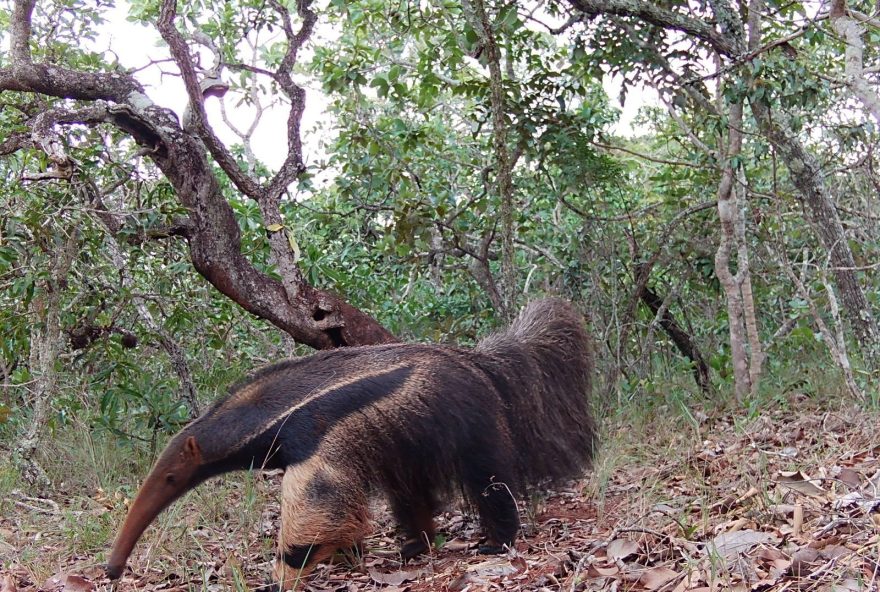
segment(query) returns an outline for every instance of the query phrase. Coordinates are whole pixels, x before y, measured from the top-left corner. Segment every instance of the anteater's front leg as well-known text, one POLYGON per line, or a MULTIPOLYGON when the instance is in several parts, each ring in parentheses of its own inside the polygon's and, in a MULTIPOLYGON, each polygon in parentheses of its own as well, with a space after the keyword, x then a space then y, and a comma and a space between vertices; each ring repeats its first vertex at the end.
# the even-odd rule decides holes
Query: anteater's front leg
POLYGON ((317 564, 333 555, 336 549, 357 546, 369 530, 367 499, 365 493, 350 479, 320 462, 309 461, 287 469, 282 482, 281 526, 274 572, 274 578, 283 590, 298 589, 301 583, 317 564))
POLYGON ((506 547, 512 547, 519 528, 519 516, 515 498, 512 491, 516 489, 510 469, 512 461, 504 455, 504 450, 500 448, 494 450, 486 448, 468 455, 468 460, 463 469, 462 477, 466 492, 478 509, 486 540, 479 548, 479 552, 485 554, 494 554, 503 553, 506 547))
POLYGON ((432 494, 427 490, 406 495, 398 492, 389 495, 393 512, 403 532, 405 538, 401 550, 401 555, 404 560, 408 560, 429 551, 433 543, 435 534, 433 518, 436 505, 432 494))

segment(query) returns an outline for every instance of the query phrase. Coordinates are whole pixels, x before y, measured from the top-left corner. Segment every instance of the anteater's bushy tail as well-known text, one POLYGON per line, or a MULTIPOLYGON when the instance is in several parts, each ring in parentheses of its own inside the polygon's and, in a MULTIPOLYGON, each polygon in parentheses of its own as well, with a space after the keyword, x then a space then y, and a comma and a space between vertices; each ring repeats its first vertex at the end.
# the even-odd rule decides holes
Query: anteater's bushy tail
POLYGON ((479 343, 476 349, 481 355, 475 360, 491 377, 506 402, 507 421, 519 456, 519 469, 524 485, 535 485, 579 476, 591 463, 597 444, 597 429, 591 413, 589 397, 593 367, 591 347, 582 316, 566 301, 559 299, 545 299, 532 302, 525 307, 507 330, 490 336, 479 343))

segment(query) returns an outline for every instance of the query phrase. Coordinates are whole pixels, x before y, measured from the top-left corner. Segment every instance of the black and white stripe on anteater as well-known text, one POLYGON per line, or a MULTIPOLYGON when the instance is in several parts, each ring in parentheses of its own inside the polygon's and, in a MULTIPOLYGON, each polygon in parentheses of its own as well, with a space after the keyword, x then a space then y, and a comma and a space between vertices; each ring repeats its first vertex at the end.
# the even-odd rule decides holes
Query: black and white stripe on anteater
POLYGON ((472 350, 438 345, 398 344, 338 349, 276 364, 258 371, 172 439, 143 484, 115 542, 106 572, 117 579, 140 535, 166 506, 206 479, 229 471, 263 467, 285 469, 282 488, 282 517, 276 578, 288 587, 338 548, 358 545, 369 529, 368 500, 375 493, 386 495, 406 538, 401 551, 405 559, 426 551, 434 535, 433 516, 442 500, 460 491, 478 511, 486 539, 481 552, 498 552, 513 542, 519 526, 515 497, 538 485, 579 475, 589 464, 596 446, 596 432, 588 400, 592 369, 590 347, 581 316, 567 302, 549 298, 528 304, 507 330, 487 337, 472 350))

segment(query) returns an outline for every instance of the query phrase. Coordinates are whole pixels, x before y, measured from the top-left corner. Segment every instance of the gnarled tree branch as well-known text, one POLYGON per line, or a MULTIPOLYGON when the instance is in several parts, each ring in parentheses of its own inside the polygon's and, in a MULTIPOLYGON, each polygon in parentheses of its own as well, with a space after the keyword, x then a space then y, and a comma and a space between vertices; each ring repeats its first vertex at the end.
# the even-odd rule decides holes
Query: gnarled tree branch
POLYGON ((728 57, 734 57, 743 52, 742 44, 718 31, 714 27, 703 21, 662 7, 652 2, 636 0, 571 0, 571 4, 578 10, 588 16, 606 14, 629 17, 634 17, 661 28, 680 31, 697 38, 705 42, 719 53, 728 57))
MULTIPOLYGON (((297 341, 319 349, 393 341, 394 337, 374 320, 331 293, 315 289, 306 282, 294 263, 290 269, 279 268, 284 284, 257 270, 241 252, 241 233, 230 204, 226 201, 207 155, 205 137, 183 127, 173 113, 155 105, 132 75, 124 73, 95 73, 81 72, 50 64, 33 63, 28 49, 34 0, 17 0, 12 23, 13 49, 11 67, 0 69, 0 91, 18 91, 86 102, 87 106, 70 111, 86 125, 110 124, 129 134, 163 173, 174 188, 178 199, 189 211, 190 227, 187 235, 191 259, 196 270, 221 292, 255 315, 267 320, 288 333, 297 341)), ((243 187, 261 197, 268 191, 253 183, 242 183, 243 187)), ((189 54, 178 49, 181 71, 186 70, 189 54)), ((280 197, 288 182, 280 182, 270 191, 280 197)), ((300 171, 301 155, 292 157, 291 170, 300 171)), ((312 28, 305 27, 297 39, 305 40, 312 28)), ((298 142, 298 122, 291 132, 298 142)), ((287 172, 275 178, 292 179, 287 172)), ((57 122, 67 122, 59 111, 57 122)), ((309 3, 303 1, 301 9, 306 12, 309 3)), ((276 246, 273 255, 281 251, 276 246)))

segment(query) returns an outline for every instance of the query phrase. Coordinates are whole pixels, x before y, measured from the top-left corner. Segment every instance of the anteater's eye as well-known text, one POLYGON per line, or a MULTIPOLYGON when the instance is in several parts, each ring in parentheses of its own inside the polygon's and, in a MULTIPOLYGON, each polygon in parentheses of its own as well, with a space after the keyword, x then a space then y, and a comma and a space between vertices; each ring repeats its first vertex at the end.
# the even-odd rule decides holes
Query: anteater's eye
POLYGON ((166 482, 169 484, 174 484, 176 481, 176 477, 174 473, 168 473, 166 476, 166 482))

